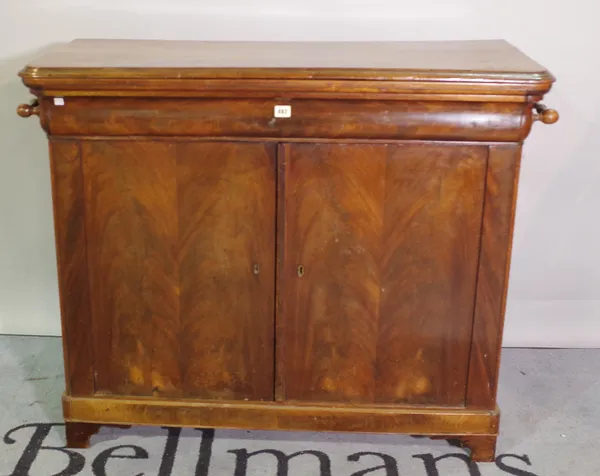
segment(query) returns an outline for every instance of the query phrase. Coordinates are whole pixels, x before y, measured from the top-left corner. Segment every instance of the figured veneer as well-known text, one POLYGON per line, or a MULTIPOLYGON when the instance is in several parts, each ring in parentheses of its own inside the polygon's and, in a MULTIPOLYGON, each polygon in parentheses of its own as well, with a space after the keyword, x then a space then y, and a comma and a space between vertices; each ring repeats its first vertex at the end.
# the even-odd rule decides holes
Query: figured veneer
POLYGON ((100 425, 148 425, 283 430, 394 432, 458 440, 477 461, 493 461, 499 420, 496 398, 521 148, 535 121, 555 123, 559 114, 539 103, 554 81, 553 75, 504 41, 404 43, 266 43, 79 40, 48 52, 19 73, 37 99, 16 110, 23 117, 37 115, 49 136, 66 380, 63 402, 68 447, 84 448, 100 425), (291 117, 276 117, 275 108, 291 106, 291 117))

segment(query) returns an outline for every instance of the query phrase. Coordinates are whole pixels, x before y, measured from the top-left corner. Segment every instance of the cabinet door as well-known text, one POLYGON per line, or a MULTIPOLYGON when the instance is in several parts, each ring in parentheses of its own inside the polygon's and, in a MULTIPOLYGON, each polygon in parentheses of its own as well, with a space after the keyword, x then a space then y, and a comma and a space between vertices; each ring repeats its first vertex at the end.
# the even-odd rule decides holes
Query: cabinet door
POLYGON ((95 390, 103 394, 263 400, 273 400, 275 155, 274 146, 255 143, 136 141, 83 141, 81 146, 94 355, 95 390))
POLYGON ((285 216, 281 232, 283 258, 278 282, 280 297, 277 340, 279 399, 369 403, 396 403, 464 406, 472 328, 487 149, 483 146, 354 144, 290 144, 283 146, 280 170, 283 193, 280 204, 285 216))

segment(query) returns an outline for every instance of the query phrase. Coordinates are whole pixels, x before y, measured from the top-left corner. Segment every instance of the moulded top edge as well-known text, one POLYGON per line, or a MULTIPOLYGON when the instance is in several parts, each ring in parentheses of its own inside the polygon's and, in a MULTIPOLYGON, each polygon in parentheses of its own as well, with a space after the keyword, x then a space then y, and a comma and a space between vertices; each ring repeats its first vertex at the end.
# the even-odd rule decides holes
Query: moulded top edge
POLYGON ((406 42, 220 42, 141 40, 76 40, 68 44, 52 46, 25 67, 20 74, 25 80, 41 82, 45 79, 131 79, 144 80, 212 79, 351 80, 427 82, 551 83, 555 79, 546 69, 505 41, 501 40, 406 42))

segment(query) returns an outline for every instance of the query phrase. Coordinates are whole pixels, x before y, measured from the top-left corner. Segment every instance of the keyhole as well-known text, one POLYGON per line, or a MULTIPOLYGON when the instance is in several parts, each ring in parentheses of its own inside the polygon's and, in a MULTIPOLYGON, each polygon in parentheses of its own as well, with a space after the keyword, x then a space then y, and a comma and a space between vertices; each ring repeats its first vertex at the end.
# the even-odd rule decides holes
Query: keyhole
POLYGON ((303 277, 305 272, 304 267, 303 265, 299 265, 297 269, 297 273, 298 277, 303 277))
POLYGON ((260 272, 260 265, 258 264, 254 264, 253 269, 253 273, 254 275, 258 275, 260 272))

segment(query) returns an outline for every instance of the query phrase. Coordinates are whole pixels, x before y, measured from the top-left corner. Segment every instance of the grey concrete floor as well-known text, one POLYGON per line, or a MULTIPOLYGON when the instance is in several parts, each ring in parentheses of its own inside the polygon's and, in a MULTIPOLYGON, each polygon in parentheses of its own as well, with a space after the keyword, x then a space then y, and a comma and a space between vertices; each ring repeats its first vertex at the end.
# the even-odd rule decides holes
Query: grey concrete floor
POLYGON ((246 431, 205 431, 187 429, 167 440, 167 429, 142 427, 122 430, 104 428, 92 439, 93 447, 69 455, 47 447, 64 446, 60 397, 64 388, 61 343, 58 338, 0 336, 0 474, 14 476, 86 475, 229 476, 259 475, 270 476, 330 476, 353 475, 394 476, 499 475, 600 476, 600 350, 553 350, 505 349, 502 362, 499 401, 502 413, 497 463, 469 465, 457 456, 434 460, 445 455, 463 455, 464 451, 445 442, 398 435, 383 435, 246 431), (305 451, 313 452, 298 455, 277 470, 277 460, 273 453, 260 453, 245 460, 248 452, 277 449, 288 455, 305 451), (383 458, 387 458, 387 468, 374 469, 383 464, 383 458))

